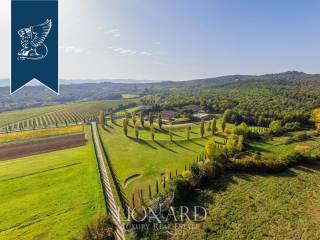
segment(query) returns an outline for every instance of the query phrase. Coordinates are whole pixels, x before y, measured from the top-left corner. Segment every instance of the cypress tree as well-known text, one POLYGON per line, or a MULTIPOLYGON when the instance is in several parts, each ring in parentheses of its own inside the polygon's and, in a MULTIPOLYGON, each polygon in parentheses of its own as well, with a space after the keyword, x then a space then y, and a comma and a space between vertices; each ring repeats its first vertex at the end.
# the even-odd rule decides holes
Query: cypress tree
POLYGON ((149 198, 151 201, 152 198, 151 185, 149 183, 149 198))
POLYGON ((204 125, 204 121, 201 121, 200 128, 200 132, 202 138, 204 135, 205 129, 204 125))
POLYGON ((123 122, 123 129, 125 136, 128 136, 128 128, 126 119, 124 119, 123 122))
POLYGON ((135 126, 135 134, 137 141, 139 138, 139 129, 137 124, 135 124, 134 128, 135 126))
POLYGON ((211 122, 211 135, 213 136, 217 130, 216 121, 217 120, 213 118, 211 122))
POLYGON ((136 113, 134 112, 133 111, 132 116, 133 125, 136 125, 136 113))
POLYGON ((190 138, 191 126, 189 125, 187 128, 187 139, 189 142, 190 138))
POLYGON ((152 142, 153 141, 155 140, 155 134, 153 125, 151 125, 151 129, 150 129, 152 142))
POLYGON ((156 180, 156 193, 158 194, 159 193, 159 189, 158 180, 156 180))
POLYGON ((134 209, 135 207, 135 201, 134 192, 132 195, 132 205, 134 209))
POLYGON ((161 113, 159 113, 158 116, 158 125, 161 130, 162 128, 162 120, 161 113))
POLYGON ((144 122, 145 124, 144 120, 144 116, 142 111, 140 114, 140 122, 143 128, 144 128, 144 122))

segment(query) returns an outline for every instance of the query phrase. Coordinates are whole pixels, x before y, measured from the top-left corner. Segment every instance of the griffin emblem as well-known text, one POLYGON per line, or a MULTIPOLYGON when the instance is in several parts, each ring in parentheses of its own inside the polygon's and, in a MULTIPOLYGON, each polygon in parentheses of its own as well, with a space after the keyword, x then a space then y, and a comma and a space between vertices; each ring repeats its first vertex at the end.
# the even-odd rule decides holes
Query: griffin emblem
POLYGON ((18 31, 18 33, 21 39, 21 44, 23 48, 18 52, 18 60, 39 60, 43 59, 47 56, 48 52, 48 49, 44 42, 49 34, 52 26, 52 22, 51 19, 47 19, 44 23, 26 28, 23 28, 18 31))

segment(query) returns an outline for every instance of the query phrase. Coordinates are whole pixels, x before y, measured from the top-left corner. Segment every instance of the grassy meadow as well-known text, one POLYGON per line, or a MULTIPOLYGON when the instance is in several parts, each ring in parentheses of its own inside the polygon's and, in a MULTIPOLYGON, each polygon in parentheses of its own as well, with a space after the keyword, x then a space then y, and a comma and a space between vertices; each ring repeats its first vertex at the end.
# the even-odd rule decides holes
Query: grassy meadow
POLYGON ((23 239, 27 240, 34 239, 69 239, 72 237, 78 237, 82 228, 93 218, 98 214, 105 212, 104 198, 100 181, 98 169, 91 137, 90 129, 86 127, 85 131, 89 141, 87 145, 80 147, 22 158, 18 159, 0 162, 0 239, 12 240, 17 239, 23 239))
POLYGON ((300 148, 309 148, 312 155, 320 155, 320 136, 314 136, 314 131, 310 130, 311 131, 302 132, 300 131, 288 134, 287 136, 276 137, 263 141, 254 142, 250 143, 250 151, 256 151, 260 152, 262 157, 271 158, 276 158, 283 157, 291 153, 300 148), (303 134, 308 134, 308 138, 303 140, 299 140, 289 141, 299 134, 303 134))
POLYGON ((185 231, 179 230, 172 239, 190 239, 194 240, 211 239, 289 239, 293 240, 306 239, 315 240, 320 238, 320 201, 319 197, 320 193, 319 185, 320 179, 320 165, 305 165, 295 167, 278 174, 228 174, 217 179, 214 184, 208 189, 200 192, 198 198, 194 199, 194 203, 206 205, 208 210, 208 217, 204 223, 199 224, 196 228, 185 231))
MULTIPOLYGON (((196 159, 198 155, 204 151, 204 145, 208 138, 209 132, 205 138, 200 137, 198 124, 192 124, 193 133, 190 141, 186 141, 186 126, 174 127, 174 131, 173 142, 171 142, 165 126, 163 130, 156 129, 155 137, 155 141, 151 140, 150 130, 146 122, 146 128, 140 128, 139 133, 139 140, 135 140, 135 132, 133 127, 129 127, 129 132, 128 137, 125 136, 120 121, 107 127, 107 131, 100 128, 100 133, 105 146, 120 183, 127 197, 131 202, 132 193, 137 193, 142 189, 147 200, 148 193, 148 185, 151 184, 153 195, 155 192, 155 184, 157 179, 159 182, 159 190, 163 189, 161 182, 161 176, 168 178, 170 173, 174 176, 177 168, 179 174, 191 163, 196 159)), ((217 140, 224 141, 217 137, 217 140)))

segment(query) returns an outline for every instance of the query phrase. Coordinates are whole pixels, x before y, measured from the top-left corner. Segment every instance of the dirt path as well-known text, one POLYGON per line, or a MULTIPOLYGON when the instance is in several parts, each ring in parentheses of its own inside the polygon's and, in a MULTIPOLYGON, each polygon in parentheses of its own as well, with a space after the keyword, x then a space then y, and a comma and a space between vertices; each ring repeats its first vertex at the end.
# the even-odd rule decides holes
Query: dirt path
POLYGON ((116 238, 119 240, 125 240, 125 232, 120 219, 120 209, 115 200, 113 194, 110 182, 107 174, 106 169, 103 152, 102 151, 101 147, 101 143, 98 136, 97 126, 95 122, 92 122, 92 131, 94 144, 95 146, 98 163, 103 185, 104 191, 106 195, 107 205, 108 205, 108 209, 114 222, 116 226, 116 238))

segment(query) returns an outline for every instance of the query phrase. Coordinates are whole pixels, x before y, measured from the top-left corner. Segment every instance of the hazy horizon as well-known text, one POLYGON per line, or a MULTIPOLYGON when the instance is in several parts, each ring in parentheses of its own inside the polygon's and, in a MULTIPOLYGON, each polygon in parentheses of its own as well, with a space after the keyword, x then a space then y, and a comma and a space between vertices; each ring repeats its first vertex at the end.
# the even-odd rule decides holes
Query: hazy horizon
MULTIPOLYGON (((317 41, 320 36, 319 21, 320 2, 312 0, 307 2, 285 0, 280 2, 274 0, 266 2, 238 1, 186 1, 182 2, 165 0, 161 1, 152 0, 148 1, 96 0, 80 2, 76 0, 64 0, 59 3, 60 12, 59 47, 59 65, 60 79, 148 79, 157 81, 162 80, 185 80, 198 79, 237 74, 246 75, 259 75, 267 73, 277 73, 292 70, 317 73, 319 68, 317 63, 320 52, 320 47, 317 41), (73 11, 76 5, 77 11, 73 11)), ((0 31, 4 37, 0 46, 0 60, 2 64, 0 70, 0 78, 8 78, 10 74, 10 0, 2 0, 0 11, 0 31)))

